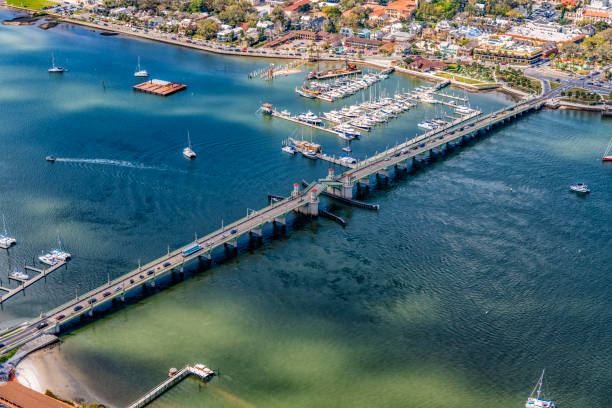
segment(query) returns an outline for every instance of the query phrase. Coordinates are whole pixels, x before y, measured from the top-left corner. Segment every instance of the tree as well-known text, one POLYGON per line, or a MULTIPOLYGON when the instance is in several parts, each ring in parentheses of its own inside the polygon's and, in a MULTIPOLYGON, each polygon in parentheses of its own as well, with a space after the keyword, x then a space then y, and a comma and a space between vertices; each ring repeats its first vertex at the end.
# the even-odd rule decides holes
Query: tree
POLYGON ((207 39, 213 38, 220 28, 218 24, 214 20, 210 19, 205 19, 198 24, 198 33, 207 39))
POLYGON ((608 29, 610 27, 608 23, 604 21, 598 21, 593 24, 598 32, 608 29))
POLYGON ((203 1, 201 0, 191 0, 190 5, 189 7, 192 13, 196 13, 201 11, 203 6, 203 1))
POLYGON ((282 24, 284 25, 286 21, 284 11, 281 5, 276 5, 272 11, 270 16, 272 21, 278 23, 282 24))

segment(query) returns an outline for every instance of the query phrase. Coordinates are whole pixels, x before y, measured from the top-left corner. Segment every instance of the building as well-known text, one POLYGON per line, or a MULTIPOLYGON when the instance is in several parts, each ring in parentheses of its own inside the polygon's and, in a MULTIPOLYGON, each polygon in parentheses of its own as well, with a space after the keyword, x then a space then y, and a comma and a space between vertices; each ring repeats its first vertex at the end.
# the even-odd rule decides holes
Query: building
POLYGON ((371 31, 368 29, 364 28, 364 29, 359 30, 357 34, 357 37, 361 38, 365 38, 369 39, 371 36, 371 31))
POLYGON ((593 0, 590 4, 581 9, 577 10, 575 19, 580 20, 585 19, 594 22, 602 21, 612 25, 612 5, 609 0, 593 0))
POLYGON ((284 8, 283 10, 285 15, 289 18, 291 18, 295 16, 300 13, 300 8, 309 4, 310 4, 310 0, 298 0, 289 6, 284 8))
POLYGON ((560 25, 556 23, 547 23, 529 22, 523 25, 517 25, 510 28, 506 33, 502 34, 519 40, 526 40, 538 44, 554 41, 558 44, 573 42, 578 42, 585 38, 585 35, 578 29, 574 27, 560 25))
POLYGON ((474 49, 473 54, 474 59, 485 61, 508 64, 529 65, 535 64, 541 60, 543 53, 542 47, 515 44, 501 43, 502 44, 489 42, 474 49))
POLYGON ((434 70, 443 70, 446 68, 446 64, 437 61, 433 61, 417 56, 412 58, 412 62, 407 65, 407 68, 413 70, 417 71, 428 72, 434 70))
POLYGON ((385 8, 385 14, 392 20, 399 20, 406 19, 410 18, 412 14, 416 9, 418 4, 417 0, 398 0, 388 4, 385 8))
POLYGON ((345 37, 353 37, 354 35, 354 30, 349 27, 342 27, 339 32, 339 34, 345 37))

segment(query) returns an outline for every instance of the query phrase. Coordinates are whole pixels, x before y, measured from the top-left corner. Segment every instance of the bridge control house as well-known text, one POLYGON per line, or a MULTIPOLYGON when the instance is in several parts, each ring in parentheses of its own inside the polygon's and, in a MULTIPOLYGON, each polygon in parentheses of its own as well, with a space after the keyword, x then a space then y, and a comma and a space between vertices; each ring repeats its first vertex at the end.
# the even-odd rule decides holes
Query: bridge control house
POLYGON ((474 59, 499 63, 511 64, 530 65, 534 64, 541 60, 543 53, 542 47, 538 47, 526 45, 520 45, 510 46, 506 45, 502 46, 492 45, 487 44, 474 49, 473 54, 474 59))

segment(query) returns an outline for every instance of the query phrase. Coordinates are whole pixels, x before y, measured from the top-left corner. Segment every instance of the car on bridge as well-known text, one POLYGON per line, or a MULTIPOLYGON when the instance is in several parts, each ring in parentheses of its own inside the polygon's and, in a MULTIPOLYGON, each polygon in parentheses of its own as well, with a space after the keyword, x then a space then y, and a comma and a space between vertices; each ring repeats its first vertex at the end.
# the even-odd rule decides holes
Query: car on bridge
POLYGON ((111 292, 108 291, 103 293, 103 297, 107 297, 111 295, 111 292))
POLYGON ((57 316, 56 319, 57 320, 59 321, 60 320, 66 317, 65 316, 64 314, 63 314, 61 314, 57 316))
POLYGON ((35 327, 39 330, 40 330, 46 327, 47 325, 48 327, 48 323, 45 321, 40 323, 35 327))
POLYGON ((236 234, 238 232, 237 229, 233 229, 229 232, 231 232, 231 234, 236 234))
POLYGON ((163 264, 163 268, 164 266, 165 268, 171 266, 171 263, 169 262, 167 262, 163 264))
POLYGON ((151 275, 155 272, 153 270, 149 270, 147 273, 147 275, 151 275))
POLYGON ((78 305, 73 309, 75 313, 76 312, 77 312, 83 308, 83 306, 79 305, 78 305))

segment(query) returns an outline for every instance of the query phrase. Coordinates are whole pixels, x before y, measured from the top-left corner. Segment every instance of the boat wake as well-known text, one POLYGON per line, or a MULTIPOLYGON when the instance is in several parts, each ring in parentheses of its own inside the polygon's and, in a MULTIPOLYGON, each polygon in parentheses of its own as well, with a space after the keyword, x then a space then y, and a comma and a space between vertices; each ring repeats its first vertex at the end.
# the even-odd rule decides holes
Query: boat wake
POLYGON ((121 160, 103 159, 96 159, 74 158, 57 158, 55 162, 81 163, 88 164, 92 164, 114 166, 130 168, 137 169, 154 170, 158 170, 163 171, 168 169, 161 167, 149 166, 144 164, 121 160))

